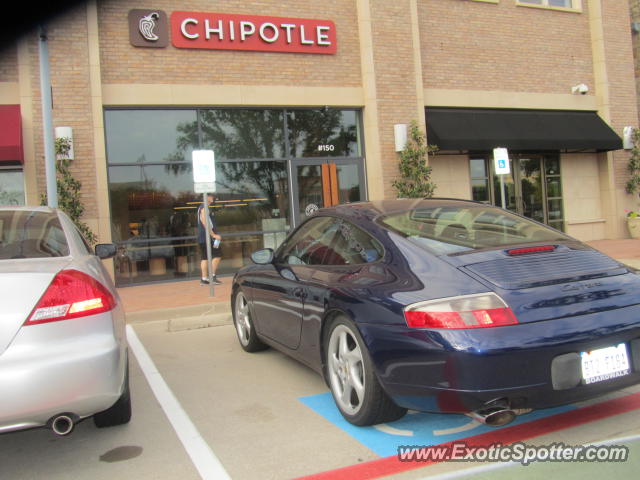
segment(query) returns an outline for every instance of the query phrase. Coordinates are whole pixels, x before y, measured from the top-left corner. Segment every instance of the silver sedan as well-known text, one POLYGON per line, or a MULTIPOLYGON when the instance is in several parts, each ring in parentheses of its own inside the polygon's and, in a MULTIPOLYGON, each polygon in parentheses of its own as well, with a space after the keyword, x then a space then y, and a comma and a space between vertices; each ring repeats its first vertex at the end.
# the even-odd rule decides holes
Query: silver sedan
POLYGON ((61 211, 44 207, 0 207, 0 432, 47 426, 60 436, 70 433, 77 422, 92 415, 96 426, 104 427, 127 423, 131 416, 124 310, 110 277, 99 258, 111 258, 115 253, 115 244, 99 244, 93 252, 69 217, 61 211))

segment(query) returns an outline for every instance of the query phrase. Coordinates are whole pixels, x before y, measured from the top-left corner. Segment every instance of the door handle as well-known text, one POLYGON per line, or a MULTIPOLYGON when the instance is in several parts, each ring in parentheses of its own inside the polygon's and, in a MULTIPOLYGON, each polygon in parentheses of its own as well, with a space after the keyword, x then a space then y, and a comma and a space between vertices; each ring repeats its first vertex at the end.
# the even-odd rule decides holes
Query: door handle
POLYGON ((298 287, 293 290, 293 296, 297 298, 304 299, 306 296, 306 294, 303 288, 299 287, 298 287))

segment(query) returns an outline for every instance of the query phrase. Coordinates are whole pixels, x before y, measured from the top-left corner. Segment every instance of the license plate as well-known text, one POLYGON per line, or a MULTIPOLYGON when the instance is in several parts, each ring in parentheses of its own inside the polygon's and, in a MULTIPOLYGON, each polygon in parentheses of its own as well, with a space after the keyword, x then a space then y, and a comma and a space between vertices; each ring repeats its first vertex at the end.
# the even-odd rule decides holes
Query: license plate
POLYGON ((630 373, 630 368, 626 346, 623 342, 616 346, 608 347, 587 352, 581 352, 582 371, 583 383, 590 384, 615 378, 626 375, 630 373))

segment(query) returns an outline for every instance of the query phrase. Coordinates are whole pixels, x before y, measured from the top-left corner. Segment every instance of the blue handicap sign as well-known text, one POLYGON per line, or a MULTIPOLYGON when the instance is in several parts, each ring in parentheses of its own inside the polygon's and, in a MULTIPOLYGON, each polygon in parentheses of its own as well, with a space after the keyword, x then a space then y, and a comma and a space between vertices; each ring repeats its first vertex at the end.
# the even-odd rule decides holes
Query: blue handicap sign
POLYGON ((513 425, 524 423, 565 412, 577 408, 572 405, 534 411, 517 417, 513 422, 504 427, 489 427, 461 414, 442 414, 415 412, 411 411, 402 418, 394 422, 367 427, 358 427, 347 422, 342 416, 337 408, 330 392, 299 398, 302 403, 341 429, 381 457, 388 457, 397 454, 399 445, 422 445, 426 446, 446 443, 513 425))

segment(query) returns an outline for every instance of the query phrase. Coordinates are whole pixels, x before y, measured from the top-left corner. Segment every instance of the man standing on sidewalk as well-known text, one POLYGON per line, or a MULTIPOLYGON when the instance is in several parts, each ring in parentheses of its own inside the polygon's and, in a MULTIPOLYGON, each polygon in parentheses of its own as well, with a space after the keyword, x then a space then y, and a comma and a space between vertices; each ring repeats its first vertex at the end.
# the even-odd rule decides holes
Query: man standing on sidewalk
POLYGON ((212 283, 218 285, 222 283, 216 277, 216 272, 222 256, 220 245, 221 237, 217 232, 217 227, 214 213, 210 207, 217 198, 212 192, 207 195, 208 211, 205 210, 202 204, 198 207, 198 241, 201 257, 201 279, 200 284, 205 285, 209 284, 207 268, 207 247, 206 242, 208 238, 211 243, 211 249, 212 255, 211 265, 212 283))

